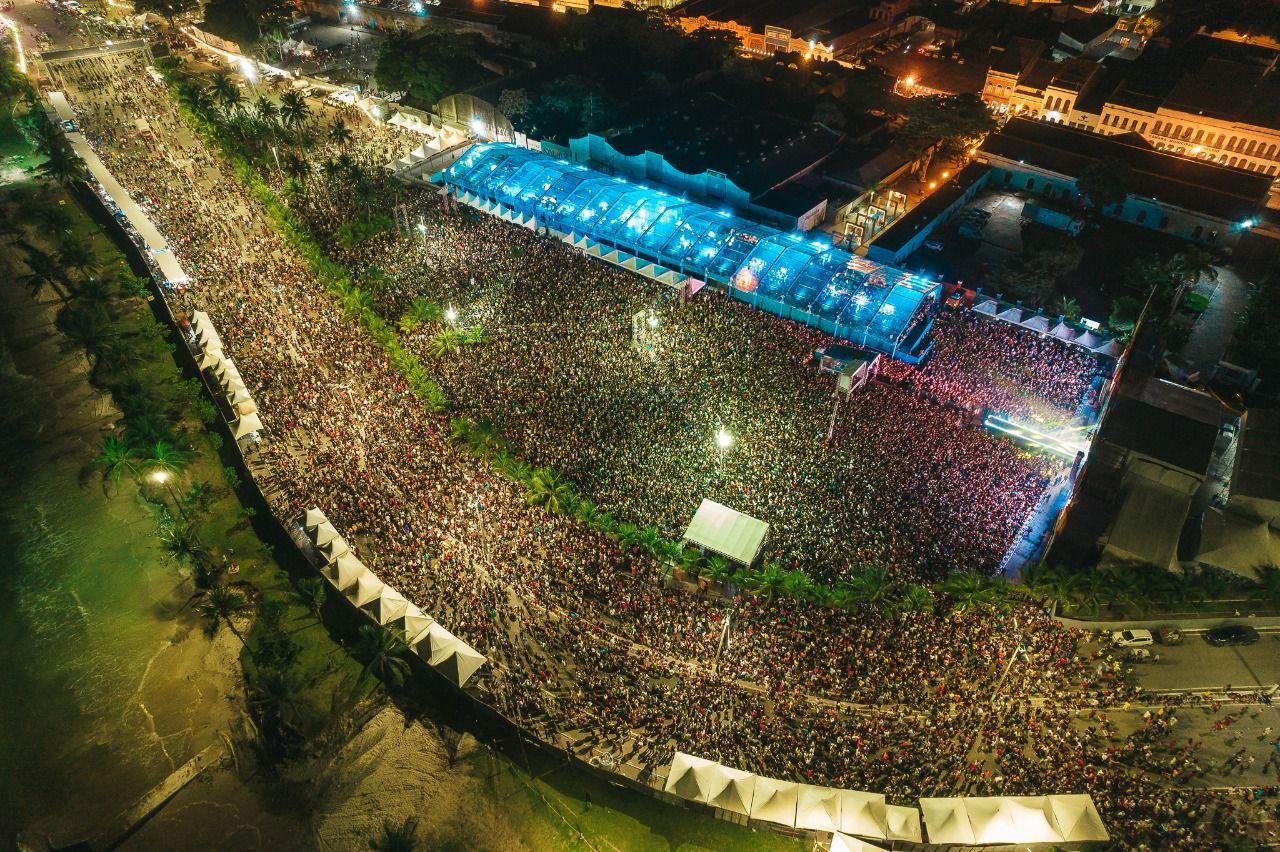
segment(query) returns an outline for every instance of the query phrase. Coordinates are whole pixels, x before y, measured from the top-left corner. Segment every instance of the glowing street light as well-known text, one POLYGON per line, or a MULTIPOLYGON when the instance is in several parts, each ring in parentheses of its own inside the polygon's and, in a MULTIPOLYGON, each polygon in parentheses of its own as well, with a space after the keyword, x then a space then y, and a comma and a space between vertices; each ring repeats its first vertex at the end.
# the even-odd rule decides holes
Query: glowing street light
POLYGON ((455 324, 458 318, 458 314, 451 304, 446 310, 444 314, 444 317, 447 322, 451 324, 455 324))
POLYGON ((246 58, 241 58, 238 64, 242 75, 251 83, 256 83, 258 79, 257 71, 252 61, 246 58))
POLYGON ((722 427, 717 432, 715 438, 718 448, 723 451, 728 449, 732 446, 734 439, 732 434, 722 427))
POLYGON ((160 484, 164 484, 168 482, 170 475, 168 471, 164 470, 155 470, 149 475, 152 480, 160 484))
POLYGON ((659 326, 659 321, 658 317, 654 314, 650 313, 647 319, 647 324, 650 329, 655 329, 659 326))

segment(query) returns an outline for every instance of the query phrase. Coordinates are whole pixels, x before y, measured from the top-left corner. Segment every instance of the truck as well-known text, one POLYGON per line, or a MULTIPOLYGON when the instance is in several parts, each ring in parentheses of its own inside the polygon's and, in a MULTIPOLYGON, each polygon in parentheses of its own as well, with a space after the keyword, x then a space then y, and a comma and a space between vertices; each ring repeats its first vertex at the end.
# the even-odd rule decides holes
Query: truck
POLYGON ((1067 213, 1044 206, 1032 201, 1028 201, 1023 205, 1022 218, 1024 224, 1034 223, 1046 226, 1073 236, 1078 236, 1084 226, 1084 221, 1067 213))

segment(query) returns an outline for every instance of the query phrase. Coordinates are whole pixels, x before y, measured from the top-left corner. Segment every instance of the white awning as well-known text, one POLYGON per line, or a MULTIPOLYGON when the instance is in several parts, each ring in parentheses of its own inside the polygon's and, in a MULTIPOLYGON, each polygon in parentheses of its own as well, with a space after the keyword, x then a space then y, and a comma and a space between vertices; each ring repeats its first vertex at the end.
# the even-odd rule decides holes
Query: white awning
POLYGON ((352 587, 367 570, 363 563, 351 553, 346 553, 324 569, 325 575, 338 590, 343 592, 352 587))
POLYGON ((759 554, 769 529, 768 524, 708 499, 703 499, 683 537, 685 541, 723 556, 742 565, 751 565, 759 554))
POLYGON ((344 554, 352 551, 341 535, 339 535, 323 544, 319 545, 318 549, 327 562, 332 562, 344 554))
POLYGON ((664 787, 665 791, 692 801, 704 801, 706 796, 696 769, 713 766, 716 762, 677 751, 672 760, 664 787))
POLYGON ((1090 796, 1086 794, 1064 794, 1047 796, 1049 808, 1058 831, 1066 842, 1109 841, 1110 837, 1090 796))
POLYGON ((834 832, 829 847, 829 852, 887 852, 882 847, 876 846, 839 832, 834 832))
POLYGON ((327 520, 323 511, 318 508, 308 508, 304 514, 303 521, 303 526, 307 531, 311 531, 327 520))
POLYGON ((841 808, 840 831, 850 834, 881 839, 886 839, 887 833, 885 796, 881 794, 843 790, 841 794, 841 808))
POLYGON ((795 826, 798 792, 798 785, 792 782, 757 777, 750 817, 787 826, 795 826))
POLYGON ((250 413, 240 417, 235 421, 233 429, 233 437, 238 440, 254 433, 262 431, 264 427, 257 413, 250 413))
POLYGON ((954 798, 920 798, 919 803, 930 845, 949 844, 974 845, 975 839, 963 798, 954 798))
POLYGON ((915 843, 922 843, 921 814, 917 808, 902 806, 886 805, 885 810, 887 830, 887 840, 902 840, 915 843))
POLYGON ((317 524, 311 531, 311 536, 314 543, 318 545, 322 545, 338 537, 339 534, 335 527, 326 519, 317 524))
POLYGON ((455 645, 437 659, 428 662, 431 666, 459 687, 464 686, 473 674, 486 662, 486 658, 469 645, 459 639, 455 639, 455 645))
POLYGON ((402 631, 402 637, 406 644, 411 646, 415 645, 434 621, 432 617, 423 613, 416 605, 409 603, 404 613, 393 622, 395 628, 402 631))
POLYGON ((363 607, 379 597, 386 586, 373 572, 366 570, 357 575, 356 582, 348 589, 344 590, 357 607, 363 607))
POLYGON ((840 793, 838 789, 808 785, 801 785, 798 792, 796 820, 795 824, 797 828, 834 832, 840 828, 840 793))
POLYGON ((386 625, 400 618, 407 610, 409 603, 405 597, 397 591, 389 586, 384 586, 378 597, 363 607, 381 625, 386 625))

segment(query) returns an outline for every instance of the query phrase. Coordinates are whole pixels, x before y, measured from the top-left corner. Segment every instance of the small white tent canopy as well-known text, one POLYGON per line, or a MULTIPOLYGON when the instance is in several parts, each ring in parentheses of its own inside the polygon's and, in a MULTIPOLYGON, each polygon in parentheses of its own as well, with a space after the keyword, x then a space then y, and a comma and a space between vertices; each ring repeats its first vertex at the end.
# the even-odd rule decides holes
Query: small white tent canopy
MULTIPOLYGON (((218 340, 218 335, 207 313, 203 311, 196 310, 191 313, 191 324, 198 338, 214 340, 218 340)), ((216 347, 221 349, 221 346, 216 347)))
POLYGON ((389 586, 384 586, 378 597, 363 607, 379 625, 387 625, 399 618, 405 613, 409 604, 406 598, 397 591, 389 586))
POLYGON ((683 537, 684 541, 714 552, 742 565, 751 565, 759 554, 770 525, 709 499, 703 499, 683 537))
POLYGON ((368 570, 361 561, 349 552, 340 557, 333 563, 327 566, 324 570, 325 575, 339 591, 345 591, 353 586, 364 573, 368 570))
POLYGON ((327 543, 340 536, 337 530, 326 518, 310 530, 312 540, 319 546, 327 543))
POLYGON ((677 751, 672 760, 664 787, 665 791, 693 801, 706 801, 706 795, 696 770, 716 765, 712 761, 677 751))
POLYGON ((1087 330, 1082 334, 1073 341, 1084 348, 1094 349, 1103 343, 1103 339, 1091 331, 1087 330))
POLYGON ((229 394, 234 394, 243 391, 247 392, 247 388, 241 379, 237 378, 231 380, 226 382, 220 382, 223 392, 229 394))
POLYGON ((1043 333, 1048 332, 1050 327, 1050 322, 1048 318, 1040 314, 1036 314, 1024 320, 1021 324, 1026 328, 1043 333))
POLYGON ((1110 837, 1090 796, 1085 794, 1048 795, 1048 804, 1058 831, 1066 842, 1109 841, 1110 837))
POLYGON ((1046 797, 972 797, 963 799, 976 844, 1012 844, 1061 843, 1064 839, 1051 822, 1051 817, 1046 797))
POLYGON ((224 358, 212 368, 215 374, 219 379, 224 379, 229 376, 240 377, 240 373, 238 369, 231 358, 224 358))
POLYGON ((221 349, 214 349, 205 347, 198 360, 198 368, 202 370, 213 368, 220 364, 225 357, 221 349))
POLYGON ((226 397, 229 405, 233 407, 241 403, 248 402, 252 402, 252 397, 242 385, 241 387, 227 394, 226 397))
POLYGON ((916 843, 922 843, 921 818, 921 812, 915 808, 903 806, 885 805, 885 812, 887 831, 887 840, 901 840, 916 843))
POLYGON ((798 785, 792 782, 765 778, 757 778, 750 815, 751 819, 757 819, 794 827, 796 817, 798 785))
POLYGON ((951 844, 974 845, 975 839, 963 798, 954 798, 921 798, 919 802, 930 844, 951 844))
POLYGON ((254 433, 262 431, 264 427, 257 413, 249 413, 240 417, 234 422, 233 431, 233 437, 238 440, 254 433))
POLYGON ((882 847, 876 846, 839 832, 834 832, 829 847, 829 852, 887 852, 882 847))
POLYGON ((887 838, 887 829, 885 811, 885 796, 881 794, 843 790, 840 795, 840 831, 847 834, 883 839, 887 838))
POLYGON ((373 572, 366 569, 356 577, 356 581, 352 586, 344 591, 352 600, 357 607, 363 607, 375 600, 379 597, 386 586, 373 572))
POLYGON ((973 309, 975 313, 984 314, 990 316, 994 316, 997 314, 998 306, 994 300, 988 298, 977 304, 973 309))
POLYGON ((433 620, 416 640, 412 649, 422 658, 429 663, 433 656, 449 647, 458 640, 450 632, 437 622, 433 620))
POLYGON ((332 562, 344 554, 350 552, 350 548, 343 537, 340 535, 318 546, 318 548, 327 563, 332 562))
POLYGON ((413 647, 432 623, 436 623, 433 618, 423 613, 416 605, 409 603, 404 613, 387 625, 391 628, 402 631, 402 637, 406 644, 413 647))
POLYGON ((309 532, 314 531, 317 527, 326 522, 327 519, 323 511, 318 508, 310 508, 305 511, 303 518, 303 528, 309 532))
POLYGON ((718 808, 745 816, 749 814, 757 779, 754 774, 741 770, 716 764, 716 771, 706 791, 706 803, 718 808))
POLYGON ((463 687, 473 674, 486 662, 486 658, 465 642, 456 638, 453 646, 428 662, 433 668, 459 687, 463 687))
POLYGON ((795 827, 820 831, 836 831, 841 827, 840 812, 841 803, 839 790, 831 788, 808 785, 800 785, 798 793, 795 827))

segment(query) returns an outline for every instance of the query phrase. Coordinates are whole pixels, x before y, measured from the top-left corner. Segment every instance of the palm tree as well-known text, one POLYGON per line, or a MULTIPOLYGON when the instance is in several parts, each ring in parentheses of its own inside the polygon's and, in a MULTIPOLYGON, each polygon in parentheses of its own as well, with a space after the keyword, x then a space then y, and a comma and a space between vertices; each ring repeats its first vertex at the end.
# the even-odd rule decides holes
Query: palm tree
POLYGON ((145 457, 143 463, 143 468, 148 474, 157 473, 162 473, 174 476, 181 476, 193 457, 192 453, 175 447, 166 440, 161 439, 156 441, 145 448, 145 457))
POLYGON ((290 179, 295 180, 304 185, 311 172, 310 164, 303 158, 294 153, 290 152, 285 155, 282 164, 282 170, 290 179))
POLYGON ((245 640, 234 622, 235 618, 245 614, 251 610, 251 606, 243 594, 224 585, 216 584, 207 589, 198 608, 199 613, 208 620, 214 630, 223 622, 243 644, 245 640))
MULTIPOLYGON (((304 702, 300 696, 304 687, 295 668, 269 668, 256 672, 250 683, 248 703, 259 715, 262 721, 261 728, 277 738, 282 734, 297 730, 301 727, 304 702)), ((271 743, 278 747, 284 745, 277 739, 271 743)))
POLYGON ((255 113, 259 120, 273 129, 278 122, 280 117, 280 109, 270 100, 264 96, 259 96, 253 103, 253 108, 255 113))
POLYGON ((797 600, 809 600, 815 587, 813 580, 804 571, 785 572, 780 585, 780 591, 785 595, 797 600))
POLYGON ((438 331, 430 340, 429 351, 433 358, 440 358, 447 354, 453 354, 460 351, 465 341, 462 332, 453 328, 445 328, 438 331))
POLYGON ((90 244, 84 241, 67 236, 58 240, 57 261, 62 267, 79 273, 81 278, 88 278, 98 274, 101 260, 90 244))
POLYGON ((905 585, 898 602, 898 610, 905 612, 931 612, 934 608, 934 600, 932 592, 925 586, 913 583, 905 585))
POLYGON ((354 289, 341 296, 340 303, 344 316, 349 319, 360 317, 372 308, 372 299, 365 291, 354 289))
POLYGON ((63 268, 53 256, 42 250, 33 246, 25 248, 25 262, 29 271, 26 275, 21 276, 21 280, 33 297, 38 297, 45 287, 49 287, 64 304, 70 301, 71 295, 63 268))
POLYGON ((293 129, 300 144, 302 131, 310 121, 311 116, 310 109, 304 98, 298 92, 288 91, 281 96, 280 103, 280 115, 285 125, 293 129))
POLYGON ((308 577, 298 581, 297 588, 299 597, 317 619, 321 618, 321 611, 327 597, 326 585, 320 577, 308 577))
POLYGON ((1069 296, 1064 295, 1059 297, 1055 305, 1055 310, 1061 315, 1069 321, 1074 321, 1079 319, 1081 315, 1081 309, 1077 300, 1069 296))
POLYGON ((72 308, 64 311, 58 316, 58 325, 66 338, 60 346, 65 352, 81 347, 90 359, 91 373, 96 374, 103 355, 119 342, 120 333, 104 316, 95 311, 72 308))
POLYGON ((744 584, 752 594, 764 594, 768 600, 772 601, 777 592, 782 589, 787 573, 774 563, 765 563, 760 569, 748 573, 744 579, 744 584))
POLYGON ((331 182, 337 179, 343 172, 343 167, 336 160, 329 158, 324 161, 321 166, 321 171, 327 181, 331 182))
POLYGON ((396 826, 389 822, 384 822, 383 830, 380 837, 369 841, 370 848, 376 852, 419 852, 422 848, 417 836, 418 821, 415 817, 406 818, 402 825, 396 826))
POLYGON ((225 114, 229 116, 237 112, 242 102, 242 96, 239 88, 226 71, 219 71, 210 82, 208 91, 214 101, 221 106, 225 114))
POLYGON ((370 624, 360 626, 358 640, 353 650, 356 656, 362 658, 366 661, 356 685, 356 692, 371 674, 385 685, 399 686, 403 683, 409 672, 408 664, 403 655, 409 648, 402 639, 393 632, 370 624))
POLYGON ((81 160, 64 144, 58 144, 51 147, 48 153, 48 159, 38 168, 42 175, 51 179, 63 187, 69 187, 83 177, 84 172, 81 160))
POLYGON ((162 548, 172 561, 190 563, 196 571, 195 577, 197 584, 203 586, 210 575, 209 571, 212 561, 211 555, 201 542, 193 525, 184 519, 173 519, 162 524, 158 533, 162 548))
POLYGON ((351 143, 354 136, 341 117, 337 117, 330 127, 328 133, 329 139, 336 145, 340 147, 344 147, 351 143))
POLYGON ((140 471, 138 461, 142 454, 136 449, 131 447, 124 441, 114 436, 106 436, 103 440, 102 450, 95 462, 103 469, 104 482, 110 482, 118 487, 121 479, 127 474, 133 477, 138 476, 140 471))
POLYGON ((848 584, 849 588, 863 605, 879 610, 883 610, 889 606, 891 602, 889 597, 892 591, 892 580, 886 567, 878 566, 864 566, 852 579, 848 584))
POLYGON ((941 583, 939 588, 954 599, 954 608, 960 612, 986 608, 994 604, 995 596, 987 579, 972 572, 954 572, 941 583))
POLYGON ((1062 569, 1045 565, 1041 565, 1027 572, 1022 579, 1022 584, 1029 592, 1052 606, 1065 608, 1070 605, 1074 598, 1074 593, 1080 584, 1079 575, 1068 572, 1062 569))
POLYGON ((526 500, 530 505, 540 506, 554 514, 563 514, 572 510, 576 502, 572 486, 560 478, 554 471, 547 469, 539 469, 533 474, 525 494, 526 500))

